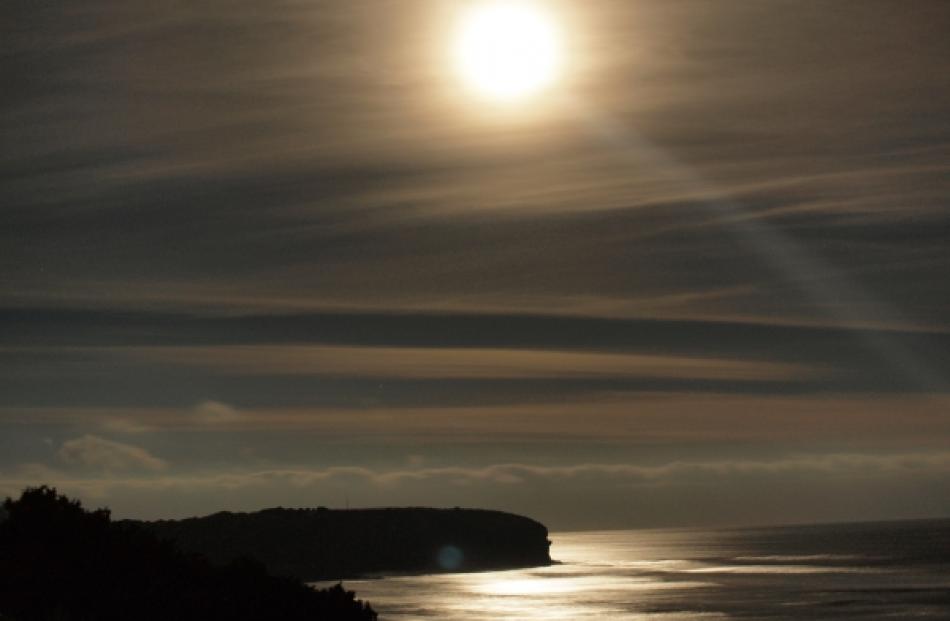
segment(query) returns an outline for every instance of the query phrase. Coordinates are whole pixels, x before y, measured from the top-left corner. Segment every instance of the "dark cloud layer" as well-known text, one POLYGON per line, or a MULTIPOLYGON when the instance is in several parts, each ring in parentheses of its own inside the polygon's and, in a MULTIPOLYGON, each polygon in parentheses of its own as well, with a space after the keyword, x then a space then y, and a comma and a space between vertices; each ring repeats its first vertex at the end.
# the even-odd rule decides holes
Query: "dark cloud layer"
MULTIPOLYGON (((274 468, 325 469, 324 455, 345 443, 353 465, 394 472, 405 455, 432 455, 436 444, 460 445, 450 421, 482 442, 485 459, 458 454, 458 468, 536 461, 547 469, 594 463, 608 438, 630 449, 610 459, 642 468, 647 444, 665 438, 650 463, 671 463, 700 451, 703 462, 786 460, 791 449, 816 456, 852 453, 846 430, 852 429, 868 464, 892 448, 910 456, 944 436, 950 357, 950 206, 950 44, 950 5, 940 0, 791 1, 549 0, 569 35, 569 63, 561 87, 528 108, 507 114, 467 101, 446 59, 447 36, 460 3, 435 0, 172 2, 94 0, 74 5, 13 0, 0 13, 0 396, 0 479, 22 481, 46 473, 100 494, 116 485, 74 482, 77 463, 107 463, 151 463, 174 481, 209 481, 245 469, 252 453, 274 468), (378 462, 376 435, 399 439, 378 462), (265 443, 260 433, 270 419, 276 439, 265 443), (528 448, 504 448, 505 436, 528 448)), ((888 486, 927 480, 901 506, 881 500, 873 515, 933 514, 924 492, 947 475, 943 466, 926 471, 888 471, 888 486)), ((545 484, 545 470, 525 511, 566 512, 558 524, 592 524, 545 484)), ((440 475, 414 482, 412 502, 453 503, 440 475)), ((794 476, 773 468, 758 485, 794 484, 794 476)), ((826 492, 809 496, 799 515, 830 516, 817 509, 826 492)), ((254 484, 248 498, 293 502, 254 484)), ((671 522, 683 522, 672 501, 665 510, 671 522)))

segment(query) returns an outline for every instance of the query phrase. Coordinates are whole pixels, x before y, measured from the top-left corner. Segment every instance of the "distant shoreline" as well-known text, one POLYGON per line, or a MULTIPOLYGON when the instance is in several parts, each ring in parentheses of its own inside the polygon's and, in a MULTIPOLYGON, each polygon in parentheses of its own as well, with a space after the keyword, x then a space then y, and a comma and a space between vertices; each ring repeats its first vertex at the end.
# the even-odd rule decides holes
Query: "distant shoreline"
POLYGON ((913 522, 917 523, 926 522, 950 522, 950 515, 941 517, 926 517, 856 520, 833 521, 823 522, 793 522, 773 524, 754 523, 750 524, 704 525, 660 526, 643 526, 600 528, 559 529, 550 531, 550 535, 584 533, 605 533, 635 531, 723 531, 820 527, 845 526, 870 526, 913 522))

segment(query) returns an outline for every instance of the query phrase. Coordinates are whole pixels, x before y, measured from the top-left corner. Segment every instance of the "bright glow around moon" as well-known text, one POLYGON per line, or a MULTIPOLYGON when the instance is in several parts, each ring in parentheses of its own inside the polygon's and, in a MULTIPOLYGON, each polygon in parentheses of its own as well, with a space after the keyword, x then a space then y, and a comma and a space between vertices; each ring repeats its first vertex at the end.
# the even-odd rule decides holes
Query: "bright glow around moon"
POLYGON ((513 101, 538 92, 549 86, 556 80, 560 68, 562 48, 559 33, 552 16, 536 4, 514 0, 499 1, 480 4, 470 9, 463 15, 456 45, 456 60, 461 77, 479 95, 499 101, 513 101))

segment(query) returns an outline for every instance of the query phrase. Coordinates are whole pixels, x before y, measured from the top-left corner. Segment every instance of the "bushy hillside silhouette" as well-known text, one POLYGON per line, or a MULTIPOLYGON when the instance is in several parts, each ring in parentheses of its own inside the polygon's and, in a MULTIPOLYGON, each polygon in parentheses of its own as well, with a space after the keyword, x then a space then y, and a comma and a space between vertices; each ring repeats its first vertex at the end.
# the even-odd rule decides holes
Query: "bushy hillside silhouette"
POLYGON ((8 516, 0 523, 0 619, 19 621, 182 621, 199 620, 258 621, 269 619, 284 621, 375 621, 375 611, 339 586, 317 591, 295 580, 268 575, 263 565, 253 560, 236 560, 225 566, 214 566, 198 555, 181 553, 173 545, 134 525, 112 522, 108 510, 85 511, 79 502, 58 494, 55 489, 44 487, 26 489, 18 500, 7 499, 3 506, 8 516))

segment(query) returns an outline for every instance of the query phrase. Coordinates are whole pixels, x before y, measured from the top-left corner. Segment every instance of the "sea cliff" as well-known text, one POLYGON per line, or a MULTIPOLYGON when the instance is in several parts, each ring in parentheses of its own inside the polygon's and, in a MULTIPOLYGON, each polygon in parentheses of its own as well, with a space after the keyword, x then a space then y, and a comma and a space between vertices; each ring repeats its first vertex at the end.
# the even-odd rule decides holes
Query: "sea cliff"
POLYGON ((202 554, 217 563, 226 563, 244 556, 261 561, 270 572, 310 581, 331 580, 379 574, 485 570, 550 565, 548 531, 544 525, 527 517, 496 511, 465 509, 403 508, 347 510, 274 508, 251 513, 218 513, 204 517, 138 523, 161 538, 175 541, 182 549, 202 554))

